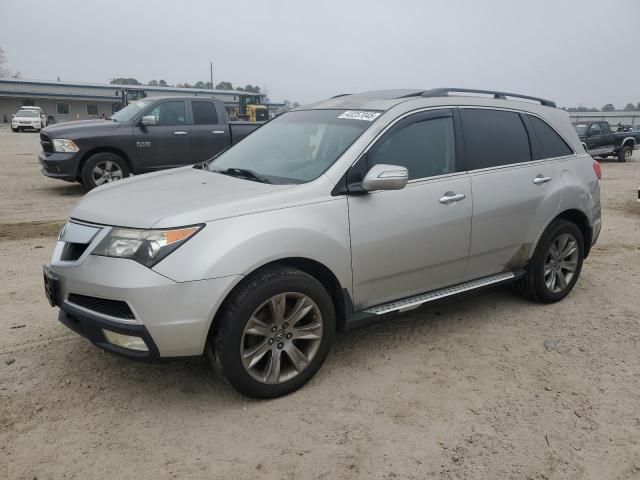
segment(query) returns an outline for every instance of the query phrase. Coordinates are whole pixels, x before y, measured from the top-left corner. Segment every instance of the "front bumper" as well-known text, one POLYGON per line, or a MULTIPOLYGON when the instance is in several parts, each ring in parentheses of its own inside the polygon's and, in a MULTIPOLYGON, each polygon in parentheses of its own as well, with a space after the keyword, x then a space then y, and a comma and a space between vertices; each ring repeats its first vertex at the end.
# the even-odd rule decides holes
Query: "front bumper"
POLYGON ((157 347, 147 329, 142 325, 129 325, 107 320, 88 313, 82 310, 75 308, 69 304, 64 304, 60 309, 58 320, 66 326, 77 333, 88 339, 97 346, 105 350, 136 360, 150 362, 158 362, 161 358, 157 347), (142 338, 147 346, 148 351, 138 351, 118 346, 108 342, 104 333, 105 329, 110 331, 142 338))
POLYGON ((42 150, 38 156, 38 160, 42 167, 41 171, 45 176, 62 180, 74 182, 79 178, 80 174, 79 169, 79 165, 81 158, 81 152, 71 153, 46 153, 42 150))
MULTIPOLYGON (((61 308, 60 321, 106 350, 104 334, 95 335, 95 331, 100 330, 102 325, 111 325, 108 329, 127 334, 127 330, 142 332, 149 337, 149 358, 193 356, 202 354, 213 317, 225 297, 241 277, 236 276, 185 282, 176 282, 131 260, 90 255, 86 254, 76 263, 54 262, 47 268, 57 279, 56 304, 61 308), (73 302, 73 294, 125 302, 133 314, 133 318, 119 318, 99 312, 73 302), (69 316, 77 320, 82 330, 75 329, 67 320, 69 316), (122 331, 112 328, 116 324, 122 331)), ((134 352, 133 358, 140 357, 139 352, 134 352)), ((107 348, 114 351, 119 349, 107 348)))

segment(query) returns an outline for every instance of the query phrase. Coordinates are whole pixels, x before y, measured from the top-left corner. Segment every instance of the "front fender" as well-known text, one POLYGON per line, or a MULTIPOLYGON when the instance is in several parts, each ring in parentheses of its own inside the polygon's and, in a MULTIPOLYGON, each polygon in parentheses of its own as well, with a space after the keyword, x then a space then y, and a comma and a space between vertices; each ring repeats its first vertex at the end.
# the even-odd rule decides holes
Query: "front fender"
POLYGON ((179 282, 217 278, 234 275, 247 275, 264 265, 280 259, 295 257, 315 260, 330 269, 343 287, 351 291, 352 282, 347 203, 345 197, 337 197, 327 201, 208 222, 204 229, 153 268, 157 272, 179 282))

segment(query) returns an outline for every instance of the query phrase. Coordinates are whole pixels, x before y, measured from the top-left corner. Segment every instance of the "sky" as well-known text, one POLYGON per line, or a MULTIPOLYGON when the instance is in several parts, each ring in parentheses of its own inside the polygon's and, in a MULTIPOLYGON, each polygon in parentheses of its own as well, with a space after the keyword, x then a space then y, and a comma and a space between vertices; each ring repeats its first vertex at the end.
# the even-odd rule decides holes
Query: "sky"
POLYGON ((209 61, 214 63, 214 82, 229 81, 236 85, 259 84, 274 101, 288 100, 308 103, 338 94, 392 88, 469 87, 528 94, 553 99, 561 106, 601 106, 610 102, 620 109, 629 102, 640 104, 640 0, 369 0, 305 0, 235 1, 157 0, 137 1, 57 0, 0 0, 0 45, 5 51, 9 66, 27 79, 80 81, 106 83, 113 77, 133 77, 144 83, 152 79, 163 79, 170 83, 209 81, 209 61))

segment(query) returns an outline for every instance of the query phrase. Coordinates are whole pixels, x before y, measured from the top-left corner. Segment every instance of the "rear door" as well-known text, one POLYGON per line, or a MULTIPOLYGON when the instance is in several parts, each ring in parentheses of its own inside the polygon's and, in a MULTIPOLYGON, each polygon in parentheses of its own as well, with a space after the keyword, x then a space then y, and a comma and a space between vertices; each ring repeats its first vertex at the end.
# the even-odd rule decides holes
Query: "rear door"
POLYGON ((457 162, 461 145, 454 128, 454 113, 450 108, 413 114, 401 120, 385 133, 359 162, 365 162, 364 171, 376 164, 387 164, 403 166, 409 170, 409 182, 403 190, 381 191, 348 197, 355 307, 363 308, 462 282, 466 268, 471 228, 472 199, 470 177, 457 162))
POLYGON ((146 172, 165 168, 177 167, 190 163, 191 156, 190 127, 188 123, 186 102, 182 100, 168 100, 156 104, 144 113, 144 116, 155 116, 157 125, 147 127, 138 122, 133 128, 135 149, 141 170, 146 172))
POLYGON ((230 142, 230 132, 225 121, 225 116, 216 107, 216 103, 211 101, 203 100, 191 100, 193 123, 191 127, 191 146, 192 156, 191 163, 196 163, 209 159, 226 148, 230 142))
POLYGON ((462 119, 466 157, 473 193, 473 214, 470 253, 466 276, 466 280, 520 268, 526 263, 531 246, 559 207, 560 197, 557 191, 562 183, 561 178, 554 178, 552 166, 544 159, 535 160, 524 119, 520 113, 513 111, 472 107, 461 107, 460 111, 462 119))

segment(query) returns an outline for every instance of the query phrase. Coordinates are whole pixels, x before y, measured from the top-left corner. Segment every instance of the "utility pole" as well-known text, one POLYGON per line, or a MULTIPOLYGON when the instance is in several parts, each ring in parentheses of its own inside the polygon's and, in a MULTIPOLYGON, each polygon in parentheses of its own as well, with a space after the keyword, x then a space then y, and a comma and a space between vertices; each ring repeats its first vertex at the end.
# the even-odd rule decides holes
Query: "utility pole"
POLYGON ((210 63, 210 77, 211 87, 212 91, 214 87, 213 84, 213 65, 211 61, 210 63))

